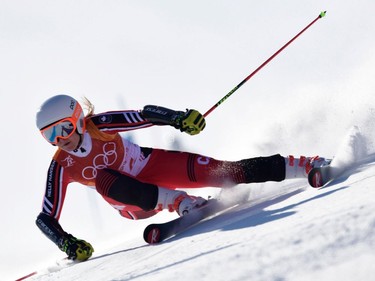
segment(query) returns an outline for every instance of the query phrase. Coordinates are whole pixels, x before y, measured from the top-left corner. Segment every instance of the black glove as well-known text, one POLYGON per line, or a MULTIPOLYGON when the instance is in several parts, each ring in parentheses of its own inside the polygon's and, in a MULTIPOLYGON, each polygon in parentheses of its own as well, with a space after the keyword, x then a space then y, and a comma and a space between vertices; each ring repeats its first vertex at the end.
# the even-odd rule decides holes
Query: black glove
POLYGON ((90 243, 87 242, 76 238, 70 234, 67 234, 63 239, 59 245, 59 249, 66 253, 68 255, 68 259, 82 261, 84 261, 91 257, 94 250, 90 243))

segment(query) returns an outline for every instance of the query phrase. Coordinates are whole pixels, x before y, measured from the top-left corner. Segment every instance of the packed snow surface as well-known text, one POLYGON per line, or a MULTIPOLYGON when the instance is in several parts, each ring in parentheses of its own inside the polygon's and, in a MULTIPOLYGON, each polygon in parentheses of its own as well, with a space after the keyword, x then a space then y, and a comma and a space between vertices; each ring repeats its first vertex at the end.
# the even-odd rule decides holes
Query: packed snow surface
POLYGON ((141 232, 137 239, 122 242, 110 248, 98 250, 90 260, 80 263, 62 260, 43 269, 30 280, 162 280, 299 280, 370 280, 375 274, 374 264, 375 258, 375 155, 364 155, 357 152, 364 148, 362 136, 355 127, 341 145, 332 165, 342 168, 342 175, 325 187, 317 190, 307 186, 305 180, 296 180, 289 182, 236 187, 232 192, 226 192, 228 197, 249 192, 249 202, 236 207, 225 213, 201 223, 161 244, 149 246, 143 242, 141 232))

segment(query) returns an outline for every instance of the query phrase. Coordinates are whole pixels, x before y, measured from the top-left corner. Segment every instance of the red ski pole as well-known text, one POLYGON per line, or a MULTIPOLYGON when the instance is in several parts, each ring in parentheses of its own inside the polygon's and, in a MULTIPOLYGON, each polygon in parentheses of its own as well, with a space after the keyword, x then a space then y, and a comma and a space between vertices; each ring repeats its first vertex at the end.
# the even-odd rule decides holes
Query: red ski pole
POLYGON ((36 270, 35 272, 33 272, 27 275, 16 280, 14 281, 21 281, 26 279, 37 274, 36 270))
POLYGON ((318 17, 315 19, 288 42, 276 52, 262 64, 248 76, 240 83, 235 87, 226 95, 218 102, 207 111, 204 115, 204 117, 206 117, 215 109, 226 100, 237 90, 246 82, 275 57, 291 43, 318 20, 326 15, 326 11, 320 13, 318 17))

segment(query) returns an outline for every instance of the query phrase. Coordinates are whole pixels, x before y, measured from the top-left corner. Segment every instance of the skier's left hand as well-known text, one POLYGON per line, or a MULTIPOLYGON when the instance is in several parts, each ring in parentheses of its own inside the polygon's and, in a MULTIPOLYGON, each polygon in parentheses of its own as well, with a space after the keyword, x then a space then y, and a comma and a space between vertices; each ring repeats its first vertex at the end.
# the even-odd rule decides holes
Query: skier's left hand
POLYGON ((197 110, 191 109, 184 113, 181 117, 179 126, 181 131, 184 132, 188 133, 190 135, 194 135, 198 134, 205 128, 206 124, 204 116, 199 112, 197 110))

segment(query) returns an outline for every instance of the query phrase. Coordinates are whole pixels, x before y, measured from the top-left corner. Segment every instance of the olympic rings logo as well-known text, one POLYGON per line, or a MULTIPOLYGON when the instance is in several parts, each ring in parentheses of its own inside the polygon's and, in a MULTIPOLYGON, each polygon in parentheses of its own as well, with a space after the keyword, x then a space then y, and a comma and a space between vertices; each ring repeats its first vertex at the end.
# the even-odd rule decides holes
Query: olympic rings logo
POLYGON ((108 167, 115 163, 116 159, 117 161, 116 145, 113 141, 108 143, 103 144, 103 154, 98 154, 98 155, 94 157, 93 161, 92 166, 88 166, 83 169, 82 171, 82 175, 85 179, 90 180, 96 178, 97 174, 97 170, 100 170, 108 167))

